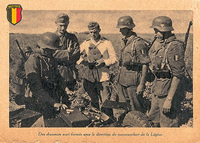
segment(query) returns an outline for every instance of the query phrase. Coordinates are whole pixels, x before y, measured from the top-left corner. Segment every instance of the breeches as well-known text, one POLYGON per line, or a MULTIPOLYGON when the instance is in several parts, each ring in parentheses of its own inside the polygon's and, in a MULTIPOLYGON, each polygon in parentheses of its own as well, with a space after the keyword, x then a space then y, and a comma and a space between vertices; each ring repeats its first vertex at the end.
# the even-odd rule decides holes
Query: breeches
MULTIPOLYGON (((134 110, 143 111, 142 106, 141 106, 143 101, 142 100, 142 95, 136 95, 137 88, 136 86, 132 86, 126 87, 119 84, 118 83, 118 88, 117 86, 118 91, 117 102, 126 102, 126 103, 131 105, 131 110, 134 110)), ((117 119, 118 118, 127 111, 124 110, 114 109, 113 110, 114 115, 117 119)))
POLYGON ((178 127, 178 117, 177 117, 179 109, 179 106, 176 106, 176 101, 172 102, 172 104, 171 111, 169 113, 165 114, 163 112, 163 105, 166 99, 166 97, 163 97, 161 98, 157 96, 156 96, 152 98, 151 107, 149 114, 149 118, 155 123, 157 124, 160 123, 160 126, 163 127, 178 127))
POLYGON ((87 92, 91 99, 92 105, 97 108, 99 108, 99 105, 101 108, 101 106, 105 100, 110 98, 109 82, 108 81, 102 82, 91 82, 85 79, 83 81, 83 86, 86 92, 87 92))

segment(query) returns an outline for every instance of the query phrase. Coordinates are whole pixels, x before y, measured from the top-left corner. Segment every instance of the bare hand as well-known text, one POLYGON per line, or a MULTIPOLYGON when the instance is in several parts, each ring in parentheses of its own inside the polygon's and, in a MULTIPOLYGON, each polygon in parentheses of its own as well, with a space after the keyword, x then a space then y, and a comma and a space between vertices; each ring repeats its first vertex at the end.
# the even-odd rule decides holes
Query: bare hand
POLYGON ((72 39, 69 43, 68 49, 67 49, 69 53, 70 53, 72 49, 71 50, 72 43, 72 39))
POLYGON ((144 85, 140 85, 137 87, 137 91, 136 94, 138 95, 142 94, 142 93, 144 90, 144 85))
POLYGON ((60 103, 56 103, 55 102, 54 107, 56 111, 60 111, 61 109, 61 108, 65 110, 68 108, 67 105, 60 103))
POLYGON ((166 99, 163 105, 163 111, 164 115, 165 113, 169 113, 171 109, 172 103, 172 101, 167 98, 166 99))
POLYGON ((97 60, 96 63, 96 67, 98 67, 105 63, 103 59, 99 59, 101 60, 97 60))
POLYGON ((73 91, 69 90, 69 88, 67 86, 65 89, 66 94, 69 95, 73 95, 75 93, 73 91))

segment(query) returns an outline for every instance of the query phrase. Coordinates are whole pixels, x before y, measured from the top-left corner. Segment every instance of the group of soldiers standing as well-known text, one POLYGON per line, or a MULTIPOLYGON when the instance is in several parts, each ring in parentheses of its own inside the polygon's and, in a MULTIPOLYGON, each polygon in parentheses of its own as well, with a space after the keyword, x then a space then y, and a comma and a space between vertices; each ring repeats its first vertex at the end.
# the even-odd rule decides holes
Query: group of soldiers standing
MULTIPOLYGON (((100 34, 101 29, 99 24, 93 21, 88 24, 88 29, 90 34, 90 38, 84 41, 80 46, 77 37, 73 34, 67 32, 66 30, 69 24, 69 16, 66 14, 58 14, 56 21, 57 29, 55 33, 47 32, 41 35, 40 39, 37 44, 34 54, 31 49, 27 59, 23 62, 24 66, 24 70, 23 76, 26 80, 27 89, 30 91, 26 95, 26 106, 35 110, 38 110, 48 117, 52 116, 62 108, 70 108, 69 96, 73 93, 78 78, 78 73, 76 65, 82 65, 81 71, 82 73, 82 87, 91 98, 91 105, 100 110, 105 100, 111 100, 109 67, 117 63, 119 64, 119 71, 116 77, 117 87, 117 95, 116 102, 123 102, 130 105, 132 110, 136 110, 145 113, 146 111, 143 102, 143 94, 147 77, 150 72, 155 76, 152 87, 153 97, 151 103, 151 108, 148 114, 149 119, 153 122, 153 126, 158 127, 178 127, 178 113, 180 110, 180 98, 182 93, 180 88, 185 69, 184 60, 184 51, 183 42, 177 40, 173 33, 172 20, 168 17, 164 16, 160 16, 154 19, 151 27, 155 32, 155 38, 150 48, 146 41, 138 36, 133 30, 135 25, 131 16, 123 16, 118 19, 117 25, 123 37, 121 41, 120 55, 118 59, 111 42, 100 34)), ((122 117, 126 110, 113 109, 113 114, 117 121, 122 117)))

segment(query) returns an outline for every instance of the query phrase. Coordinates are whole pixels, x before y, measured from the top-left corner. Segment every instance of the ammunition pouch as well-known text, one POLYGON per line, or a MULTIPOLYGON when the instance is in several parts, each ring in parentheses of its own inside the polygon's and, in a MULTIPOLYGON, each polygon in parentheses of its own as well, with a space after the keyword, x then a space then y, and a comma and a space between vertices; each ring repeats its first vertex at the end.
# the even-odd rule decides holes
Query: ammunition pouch
POLYGON ((131 64, 127 63, 123 65, 126 69, 126 70, 137 71, 139 72, 142 71, 142 65, 140 64, 131 64))
POLYGON ((168 79, 172 78, 172 76, 170 72, 156 72, 155 75, 158 79, 163 78, 170 78, 168 79))

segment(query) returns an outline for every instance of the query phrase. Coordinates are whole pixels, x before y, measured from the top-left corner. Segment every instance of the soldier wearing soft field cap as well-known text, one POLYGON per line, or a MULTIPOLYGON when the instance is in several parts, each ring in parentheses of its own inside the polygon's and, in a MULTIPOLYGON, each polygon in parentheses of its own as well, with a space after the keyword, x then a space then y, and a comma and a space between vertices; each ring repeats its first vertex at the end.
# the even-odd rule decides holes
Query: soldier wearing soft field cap
POLYGON ((70 94, 72 94, 72 92, 76 83, 76 81, 78 74, 76 67, 75 68, 76 62, 80 56, 80 50, 78 40, 76 36, 74 34, 67 32, 67 30, 70 20, 69 22, 69 17, 67 14, 63 13, 62 13, 58 15, 55 22, 57 26, 57 29, 55 33, 59 36, 59 41, 58 48, 53 55, 54 59, 58 62, 58 68, 62 77, 63 77, 66 83, 68 88, 67 92, 70 94))
POLYGON ((110 80, 109 73, 109 66, 117 62, 115 51, 110 41, 104 37, 100 35, 100 30, 101 32, 100 25, 96 22, 91 21, 93 22, 89 22, 88 29, 90 33, 90 38, 82 43, 80 47, 81 51, 81 56, 78 62, 80 64, 81 62, 84 66, 84 69, 82 69, 83 73, 83 86, 85 90, 91 98, 92 104, 95 108, 100 108, 102 104, 105 100, 110 98, 109 83, 109 78, 110 80))

